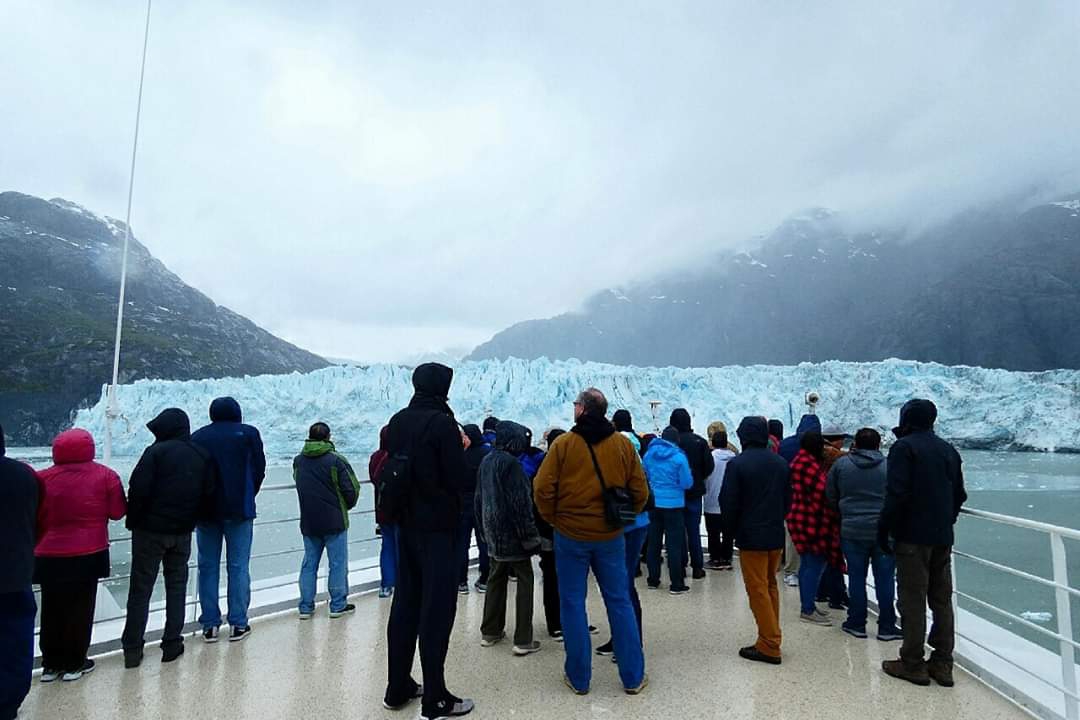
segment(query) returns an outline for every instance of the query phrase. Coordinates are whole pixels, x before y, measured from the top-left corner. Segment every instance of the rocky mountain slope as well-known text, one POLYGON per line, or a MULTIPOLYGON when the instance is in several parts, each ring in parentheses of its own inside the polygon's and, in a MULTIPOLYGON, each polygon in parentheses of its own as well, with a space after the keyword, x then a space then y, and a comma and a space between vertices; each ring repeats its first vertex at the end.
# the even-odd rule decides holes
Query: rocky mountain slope
MULTIPOLYGON (((102 384, 110 380, 124 223, 99 216, 60 198, 49 201, 13 192, 0 193, 0 417, 11 444, 47 444, 56 432, 70 425, 74 409, 100 397, 102 384)), ((133 237, 131 242, 120 377, 123 383, 142 378, 179 380, 315 370, 328 364, 321 358, 277 338, 231 310, 218 305, 173 274, 133 237)))
POLYGON ((915 236, 896 230, 848 232, 841 217, 827 210, 812 210, 785 221, 752 252, 729 252, 704 260, 703 267, 628 287, 616 288, 593 295, 581 312, 516 324, 474 350, 471 359, 516 357, 589 360, 625 364, 678 367, 765 364, 785 365, 806 361, 872 361, 893 358, 1022 370, 1080 367, 1080 330, 1074 319, 1080 314, 1080 194, 1020 211, 1000 208, 967 212, 915 236))

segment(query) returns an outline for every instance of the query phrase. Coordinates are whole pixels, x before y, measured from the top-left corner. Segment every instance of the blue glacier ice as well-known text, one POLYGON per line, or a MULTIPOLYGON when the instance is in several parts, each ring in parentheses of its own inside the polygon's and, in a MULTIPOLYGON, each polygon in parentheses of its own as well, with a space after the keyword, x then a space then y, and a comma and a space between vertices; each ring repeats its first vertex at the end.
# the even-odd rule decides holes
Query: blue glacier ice
MULTIPOLYGON (((869 425, 885 431, 896 425, 898 408, 911 397, 928 397, 939 405, 939 433, 967 448, 1080 451, 1080 371, 1065 370, 1031 373, 894 360, 874 363, 831 362, 784 367, 764 366, 707 368, 640 368, 587 362, 509 359, 504 361, 463 362, 457 366, 450 400, 460 422, 479 422, 489 413, 523 422, 539 434, 553 425, 568 428, 572 421, 572 400, 581 389, 593 385, 605 391, 612 409, 629 408, 641 433, 664 426, 672 408, 686 407, 694 418, 695 429, 703 432, 709 421, 722 420, 732 429, 744 415, 759 414, 782 419, 787 427, 804 412, 804 393, 814 390, 822 395, 817 411, 825 423, 836 422, 850 431, 869 425), (650 402, 657 403, 654 423, 650 402)), ((166 406, 186 409, 195 427, 204 424, 211 399, 230 394, 243 405, 245 420, 261 428, 270 455, 284 458, 296 452, 312 421, 328 421, 341 448, 358 452, 371 450, 381 426, 410 399, 411 368, 378 364, 367 367, 337 366, 305 374, 179 381, 142 380, 117 389, 122 416, 114 425, 117 455, 136 455, 153 439, 143 425, 166 406)), ((93 408, 79 411, 75 424, 104 437, 105 395, 93 408)))

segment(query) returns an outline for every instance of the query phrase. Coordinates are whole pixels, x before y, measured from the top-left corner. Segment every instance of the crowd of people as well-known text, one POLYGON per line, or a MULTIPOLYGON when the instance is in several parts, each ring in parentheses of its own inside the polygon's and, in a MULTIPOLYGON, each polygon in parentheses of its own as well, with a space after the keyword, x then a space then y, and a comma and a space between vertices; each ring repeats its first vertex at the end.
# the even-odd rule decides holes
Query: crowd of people
MULTIPOLYGON (((879 432, 869 427, 849 433, 807 414, 789 438, 776 418, 745 416, 736 430, 737 446, 719 420, 708 425, 707 439, 693 432, 691 413, 678 407, 661 433, 638 434, 625 408, 611 415, 602 391, 589 387, 574 399, 571 429, 549 428, 538 443, 524 424, 488 417, 482 425, 460 424, 448 404, 453 370, 427 363, 413 372, 414 397, 383 429, 368 468, 381 540, 379 596, 390 599, 385 707, 396 711, 420 699, 422 718, 450 718, 471 713, 475 703, 452 694, 445 682, 445 662, 460 594, 484 593, 480 646, 493 649, 507 639, 512 655, 528 656, 542 649, 534 630, 534 563, 537 555, 547 636, 565 649, 563 681, 576 695, 590 692, 593 654, 612 657, 626 694, 637 695, 647 687, 642 610, 635 579, 644 575, 648 590, 660 589, 665 556, 669 594, 684 595, 708 570, 731 571, 736 556, 757 631, 756 641, 738 650, 740 657, 774 666, 783 663, 779 581, 799 586, 799 622, 826 628, 835 622, 831 611, 846 612, 840 628, 854 638, 868 638, 867 574, 872 571, 878 608, 877 640, 903 640, 898 659, 883 662, 884 673, 920 685, 952 686, 953 637, 951 555, 954 523, 966 498, 959 453, 933 432, 937 409, 926 399, 905 403, 887 459, 879 432), (600 587, 611 638, 594 648, 585 599, 590 571, 600 587), (475 537, 480 574, 470 589, 467 576, 475 537), (513 587, 515 608, 512 640, 506 634, 507 603, 513 587), (925 657, 927 602, 933 615, 929 662, 925 657), (411 676, 418 646, 423 683, 411 676)), ((250 561, 257 496, 267 467, 259 431, 243 422, 238 402, 220 397, 210 405, 210 424, 192 434, 185 412, 170 408, 146 425, 155 437, 131 474, 126 495, 116 472, 96 462, 93 437, 81 428, 59 434, 53 445, 54 466, 40 472, 5 457, 0 429, 0 641, 16 650, 0 658, 0 720, 13 717, 30 687, 36 603, 31 584, 40 585, 42 682, 77 680, 95 668, 88 654, 98 581, 110 574, 108 523, 124 518, 131 533, 131 573, 122 644, 126 668, 142 663, 151 592, 161 571, 167 596, 160 660, 172 663, 184 653, 184 610, 192 534, 197 544, 202 637, 216 643, 224 621, 234 643, 249 637, 250 561), (226 550, 227 615, 219 609, 221 553, 226 550)), ((350 512, 360 498, 360 482, 349 461, 337 451, 326 422, 315 422, 293 466, 305 555, 299 571, 299 619, 315 614, 317 572, 325 551, 329 568, 327 613, 335 619, 356 611, 348 599, 348 539, 350 512)))

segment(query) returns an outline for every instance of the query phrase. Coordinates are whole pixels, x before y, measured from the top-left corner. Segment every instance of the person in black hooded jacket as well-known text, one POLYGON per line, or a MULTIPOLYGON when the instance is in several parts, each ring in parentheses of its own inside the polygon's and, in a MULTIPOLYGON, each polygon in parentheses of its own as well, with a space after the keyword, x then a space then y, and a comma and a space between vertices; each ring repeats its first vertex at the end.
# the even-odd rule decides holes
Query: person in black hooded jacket
POLYGON ((407 507, 399 520, 398 539, 399 543, 398 576, 388 626, 388 683, 383 704, 390 709, 401 709, 422 693, 422 717, 462 716, 473 710, 474 702, 454 696, 446 689, 444 667, 455 616, 458 564, 456 537, 460 521, 462 494, 467 473, 462 436, 447 401, 454 370, 438 363, 418 365, 412 377, 415 393, 408 406, 393 416, 389 423, 387 449, 390 456, 409 456, 409 487, 407 507), (420 645, 423 687, 410 676, 418 640, 420 645))
POLYGON ((184 652, 181 633, 184 624, 191 536, 198 520, 209 517, 214 510, 216 477, 216 467, 209 452, 191 441, 189 417, 178 408, 168 408, 146 425, 157 439, 144 452, 129 479, 127 528, 132 531, 130 580, 125 627, 122 637, 126 668, 138 667, 143 657, 144 637, 151 596, 159 568, 163 566, 166 594, 166 622, 161 644, 164 662, 172 662, 184 652))
POLYGON ((693 569, 693 579, 702 579, 706 576, 704 568, 704 554, 701 538, 701 525, 703 510, 703 497, 706 491, 706 480, 716 467, 708 442, 703 438, 693 432, 691 425, 691 417, 687 410, 678 407, 670 416, 670 425, 679 431, 679 446, 687 456, 694 484, 685 494, 686 500, 684 511, 686 542, 683 553, 683 564, 685 568, 688 559, 693 569))
POLYGON ((937 407, 929 400, 915 399, 905 403, 900 412, 900 425, 893 431, 898 439, 888 454, 886 496, 878 527, 878 542, 884 552, 894 552, 888 537, 895 539, 898 590, 904 639, 898 660, 883 662, 883 669, 887 674, 921 685, 930 685, 931 678, 947 688, 953 685, 954 616, 952 602, 951 557, 955 523, 967 496, 964 485, 961 456, 952 445, 935 434, 937 407), (934 620, 927 640, 926 635, 926 607, 928 601, 934 620), (934 649, 927 664, 924 659, 926 642, 934 649))
POLYGON ((490 563, 487 545, 477 528, 478 522, 474 510, 474 495, 476 491, 479 466, 492 450, 486 443, 479 427, 474 424, 466 424, 462 429, 469 441, 469 445, 465 452, 466 471, 462 497, 462 513, 457 542, 459 563, 458 582, 458 593, 468 594, 469 551, 472 539, 475 533, 479 556, 479 576, 475 584, 476 591, 486 593, 490 567, 490 563))

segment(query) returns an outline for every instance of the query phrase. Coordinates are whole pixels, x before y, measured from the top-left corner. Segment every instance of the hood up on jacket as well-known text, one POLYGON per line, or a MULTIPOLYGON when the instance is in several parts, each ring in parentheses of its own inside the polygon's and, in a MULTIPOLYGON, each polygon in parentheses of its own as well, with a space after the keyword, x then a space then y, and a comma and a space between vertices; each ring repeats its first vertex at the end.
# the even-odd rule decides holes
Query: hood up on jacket
MULTIPOLYGON (((646 453, 651 459, 657 459, 666 461, 674 458, 681 454, 685 457, 685 455, 677 443, 677 436, 674 441, 662 437, 655 438, 649 443, 649 447, 646 453)), ((678 431, 673 428, 668 428, 675 431, 676 435, 678 431)))
POLYGON ((901 409, 899 426, 893 429, 895 436, 900 438, 915 432, 924 432, 933 430, 937 417, 937 407, 932 401, 925 399, 913 399, 904 404, 901 409))
POLYGON ((209 411, 209 417, 212 422, 242 422, 242 413, 240 405, 233 397, 219 397, 212 401, 209 411))
POLYGON ((688 411, 682 408, 676 408, 671 414, 669 424, 677 429, 681 433, 685 433, 692 432, 692 422, 691 417, 688 411))
POLYGON ((633 432, 632 419, 630 412, 625 409, 619 409, 612 415, 612 422, 616 430, 620 432, 633 432))
POLYGON ((387 447, 389 435, 389 425, 381 427, 383 428, 380 430, 379 441, 379 445, 378 450, 385 452, 387 451, 387 447))
POLYGON ((509 421, 500 421, 496 428, 496 435, 495 448, 519 457, 529 446, 526 429, 519 424, 509 421))
POLYGON ((669 425, 663 432, 660 438, 665 441, 677 445, 679 441, 680 431, 675 427, 669 425))
POLYGON ((859 448, 853 448, 847 455, 858 468, 863 469, 867 469, 875 467, 881 464, 885 460, 885 456, 879 451, 859 448))
POLYGON ((758 416, 749 416, 743 418, 737 430, 737 434, 744 448, 747 449, 752 447, 765 448, 768 446, 769 437, 767 421, 763 418, 758 416))
POLYGON ((435 410, 445 413, 453 417, 453 413, 448 404, 448 396, 453 377, 453 370, 447 366, 436 363, 426 363, 417 367, 414 371, 412 379, 415 392, 413 397, 409 404, 409 408, 435 410))
POLYGON ((808 414, 802 416, 796 430, 796 435, 800 435, 809 431, 814 431, 821 432, 822 428, 820 420, 816 415, 808 414))
POLYGON ((52 454, 54 465, 92 462, 95 457, 95 444, 92 435, 84 429, 75 428, 62 433, 55 438, 52 448, 52 454))
POLYGON ((471 447, 478 447, 484 444, 483 434, 479 426, 472 424, 465 424, 462 429, 465 434, 470 440, 471 447))
POLYGON ((570 431, 580 436, 590 445, 594 445, 614 434, 616 431, 613 425, 605 418, 587 414, 583 414, 570 431))
POLYGON ((784 427, 783 422, 777 419, 770 419, 767 424, 769 435, 776 438, 781 439, 784 437, 784 427))
POLYGON ((162 442, 170 440, 190 440, 190 422, 188 416, 183 410, 176 408, 167 408, 147 424, 147 428, 152 432, 157 442, 162 442))

